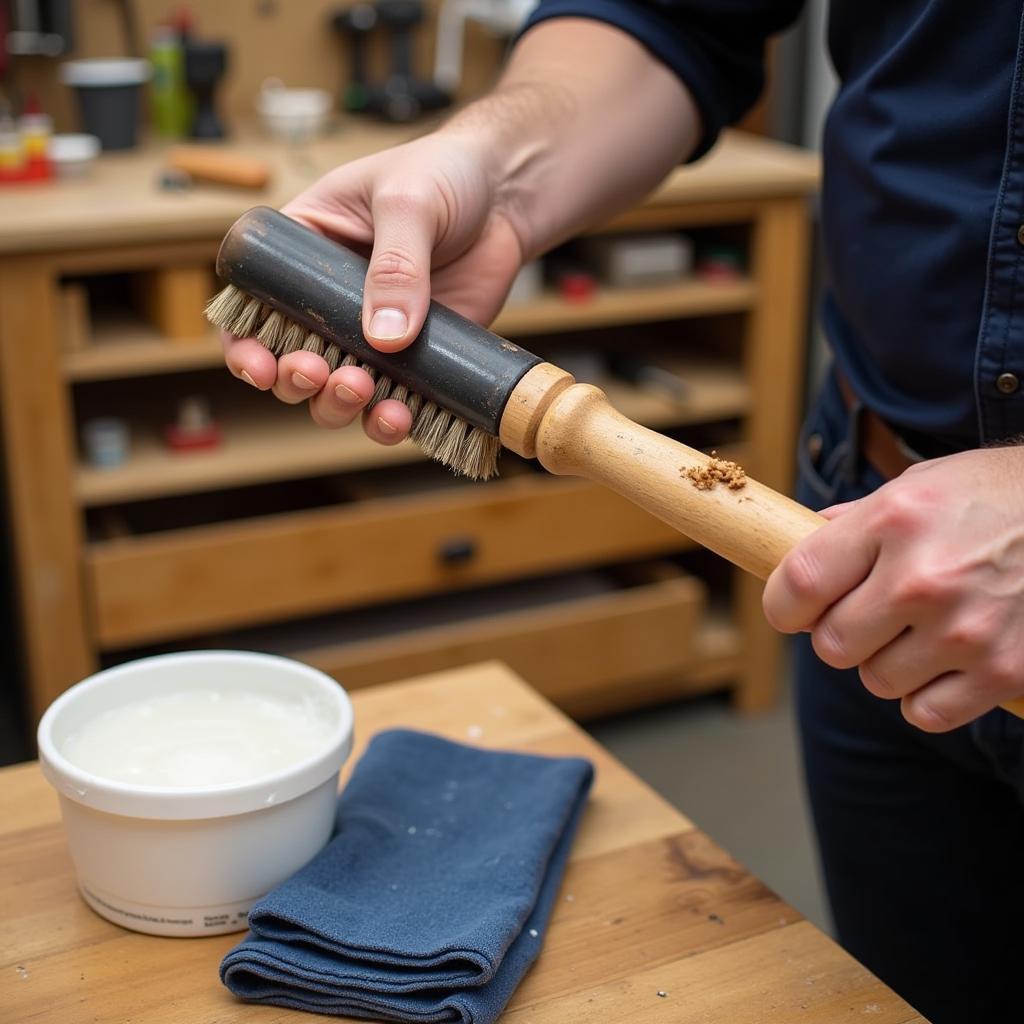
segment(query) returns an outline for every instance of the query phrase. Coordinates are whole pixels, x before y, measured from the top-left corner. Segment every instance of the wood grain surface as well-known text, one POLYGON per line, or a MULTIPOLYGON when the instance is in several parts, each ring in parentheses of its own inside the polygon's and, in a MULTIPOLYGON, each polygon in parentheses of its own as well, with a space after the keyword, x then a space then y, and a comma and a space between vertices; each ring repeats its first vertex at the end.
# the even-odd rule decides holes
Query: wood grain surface
MULTIPOLYGON (((272 181, 263 191, 206 185, 185 193, 160 191, 158 182, 169 146, 154 143, 140 150, 101 156, 90 179, 25 186, 0 190, 0 253, 34 251, 59 252, 77 248, 147 242, 158 236, 164 241, 218 237, 244 211, 254 205, 280 206, 321 175, 337 165, 403 142, 426 128, 394 127, 362 121, 345 125, 338 133, 297 150, 260 138, 242 139, 231 143, 231 151, 268 160, 272 181)), ((648 199, 647 207, 754 200, 808 195, 817 189, 820 163, 814 154, 744 133, 729 132, 704 160, 678 170, 648 199)), ((617 229, 643 226, 643 216, 635 224, 628 216, 615 221, 617 229)))
MULTIPOLYGON (((504 1018, 522 1024, 631 1021, 682 1024, 829 1024, 862 1020, 877 1024, 925 1024, 924 1019, 809 923, 503 666, 489 663, 356 693, 357 757, 371 734, 401 724, 488 746, 591 757, 597 767, 597 782, 579 834, 541 958, 515 995, 504 1018)), ((97 917, 78 897, 53 795, 34 764, 0 770, 0 1021, 21 1024, 181 1024, 282 1024, 315 1020, 299 1012, 240 1004, 218 983, 217 964, 239 935, 184 940, 131 934, 97 917)))

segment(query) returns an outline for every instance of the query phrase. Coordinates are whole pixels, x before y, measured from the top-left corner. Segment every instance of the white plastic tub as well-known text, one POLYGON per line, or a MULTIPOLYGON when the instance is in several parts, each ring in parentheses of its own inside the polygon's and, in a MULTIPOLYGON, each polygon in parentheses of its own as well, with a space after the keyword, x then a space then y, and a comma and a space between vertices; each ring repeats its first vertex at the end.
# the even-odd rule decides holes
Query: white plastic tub
POLYGON ((333 103, 333 96, 327 90, 306 88, 287 88, 278 79, 266 80, 254 104, 268 134, 277 138, 296 143, 306 142, 322 133, 326 125, 333 103))
POLYGON ((288 659, 261 654, 225 651, 172 654, 137 661, 98 673, 68 690, 49 707, 38 728, 41 769, 59 794, 63 821, 83 898, 98 914, 124 927, 159 935, 192 936, 217 934, 245 929, 250 906, 309 860, 325 845, 333 828, 339 769, 352 750, 352 707, 343 689, 324 673, 288 659), (203 788, 164 788, 114 781, 80 769, 62 754, 62 743, 94 716, 130 701, 212 687, 311 700, 330 726, 327 740, 299 763, 260 778, 203 788))

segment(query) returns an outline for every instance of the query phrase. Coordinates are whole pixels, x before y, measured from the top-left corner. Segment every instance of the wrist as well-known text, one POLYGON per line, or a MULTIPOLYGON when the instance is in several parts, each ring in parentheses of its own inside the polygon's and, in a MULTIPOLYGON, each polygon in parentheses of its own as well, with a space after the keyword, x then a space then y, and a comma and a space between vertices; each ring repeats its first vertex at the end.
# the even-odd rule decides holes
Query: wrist
POLYGON ((558 176, 559 140, 564 139, 573 118, 576 105, 571 91, 555 83, 515 81, 502 84, 493 92, 463 109, 438 130, 438 136, 449 146, 457 146, 467 159, 482 170, 490 192, 493 209, 508 219, 517 235, 526 259, 534 258, 554 243, 561 226, 552 183, 558 176))

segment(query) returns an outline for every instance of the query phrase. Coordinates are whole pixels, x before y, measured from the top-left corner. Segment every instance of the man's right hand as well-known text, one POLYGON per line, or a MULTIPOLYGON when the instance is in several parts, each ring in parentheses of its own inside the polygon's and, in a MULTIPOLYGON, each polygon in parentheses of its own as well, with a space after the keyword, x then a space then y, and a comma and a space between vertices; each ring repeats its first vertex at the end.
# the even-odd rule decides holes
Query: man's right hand
MULTIPOLYGON (((284 207, 283 212, 327 236, 369 255, 362 321, 365 338, 381 352, 395 352, 409 345, 421 330, 431 297, 479 323, 489 323, 500 309, 522 260, 522 246, 509 220, 503 215, 485 165, 468 142, 438 133, 334 169, 284 207)), ((330 373, 324 359, 304 350, 276 358, 255 339, 237 339, 224 335, 226 363, 234 375, 292 405, 307 400, 314 422, 331 429, 349 425, 362 411, 373 393, 373 380, 357 367, 341 367, 330 373)), ((390 400, 379 403, 363 424, 368 435, 380 444, 395 444, 405 437, 412 421, 408 410, 401 402, 390 400)))
MULTIPOLYGON (((700 115, 686 86, 642 45, 619 29, 587 19, 555 18, 530 30, 517 44, 500 84, 492 93, 459 112, 437 132, 407 144, 335 169, 286 206, 283 212, 370 256, 362 323, 368 342, 384 353, 407 347, 419 332, 431 297, 480 323, 488 324, 500 309, 520 265, 597 220, 605 219, 636 202, 693 149, 700 135, 700 115)), ((325 360, 305 351, 288 354, 278 361, 255 340, 224 338, 226 361, 233 374, 289 403, 308 401, 314 421, 329 428, 350 424, 372 398, 370 376, 352 366, 329 373, 325 360)), ((399 401, 383 401, 363 418, 367 435, 383 444, 397 444, 410 430, 410 411, 399 401)))

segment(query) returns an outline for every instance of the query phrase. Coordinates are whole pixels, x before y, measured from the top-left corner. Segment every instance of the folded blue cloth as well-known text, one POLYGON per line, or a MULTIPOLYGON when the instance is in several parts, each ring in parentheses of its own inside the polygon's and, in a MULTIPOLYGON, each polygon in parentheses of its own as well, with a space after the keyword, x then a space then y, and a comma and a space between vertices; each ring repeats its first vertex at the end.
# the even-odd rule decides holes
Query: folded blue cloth
POLYGON ((586 760, 485 751, 406 729, 382 732, 373 739, 339 800, 336 836, 311 862, 254 906, 248 919, 252 932, 223 959, 220 977, 230 990, 244 999, 323 1013, 405 1022, 461 1021, 467 1024, 489 1024, 497 1018, 538 953, 594 772, 586 760))

